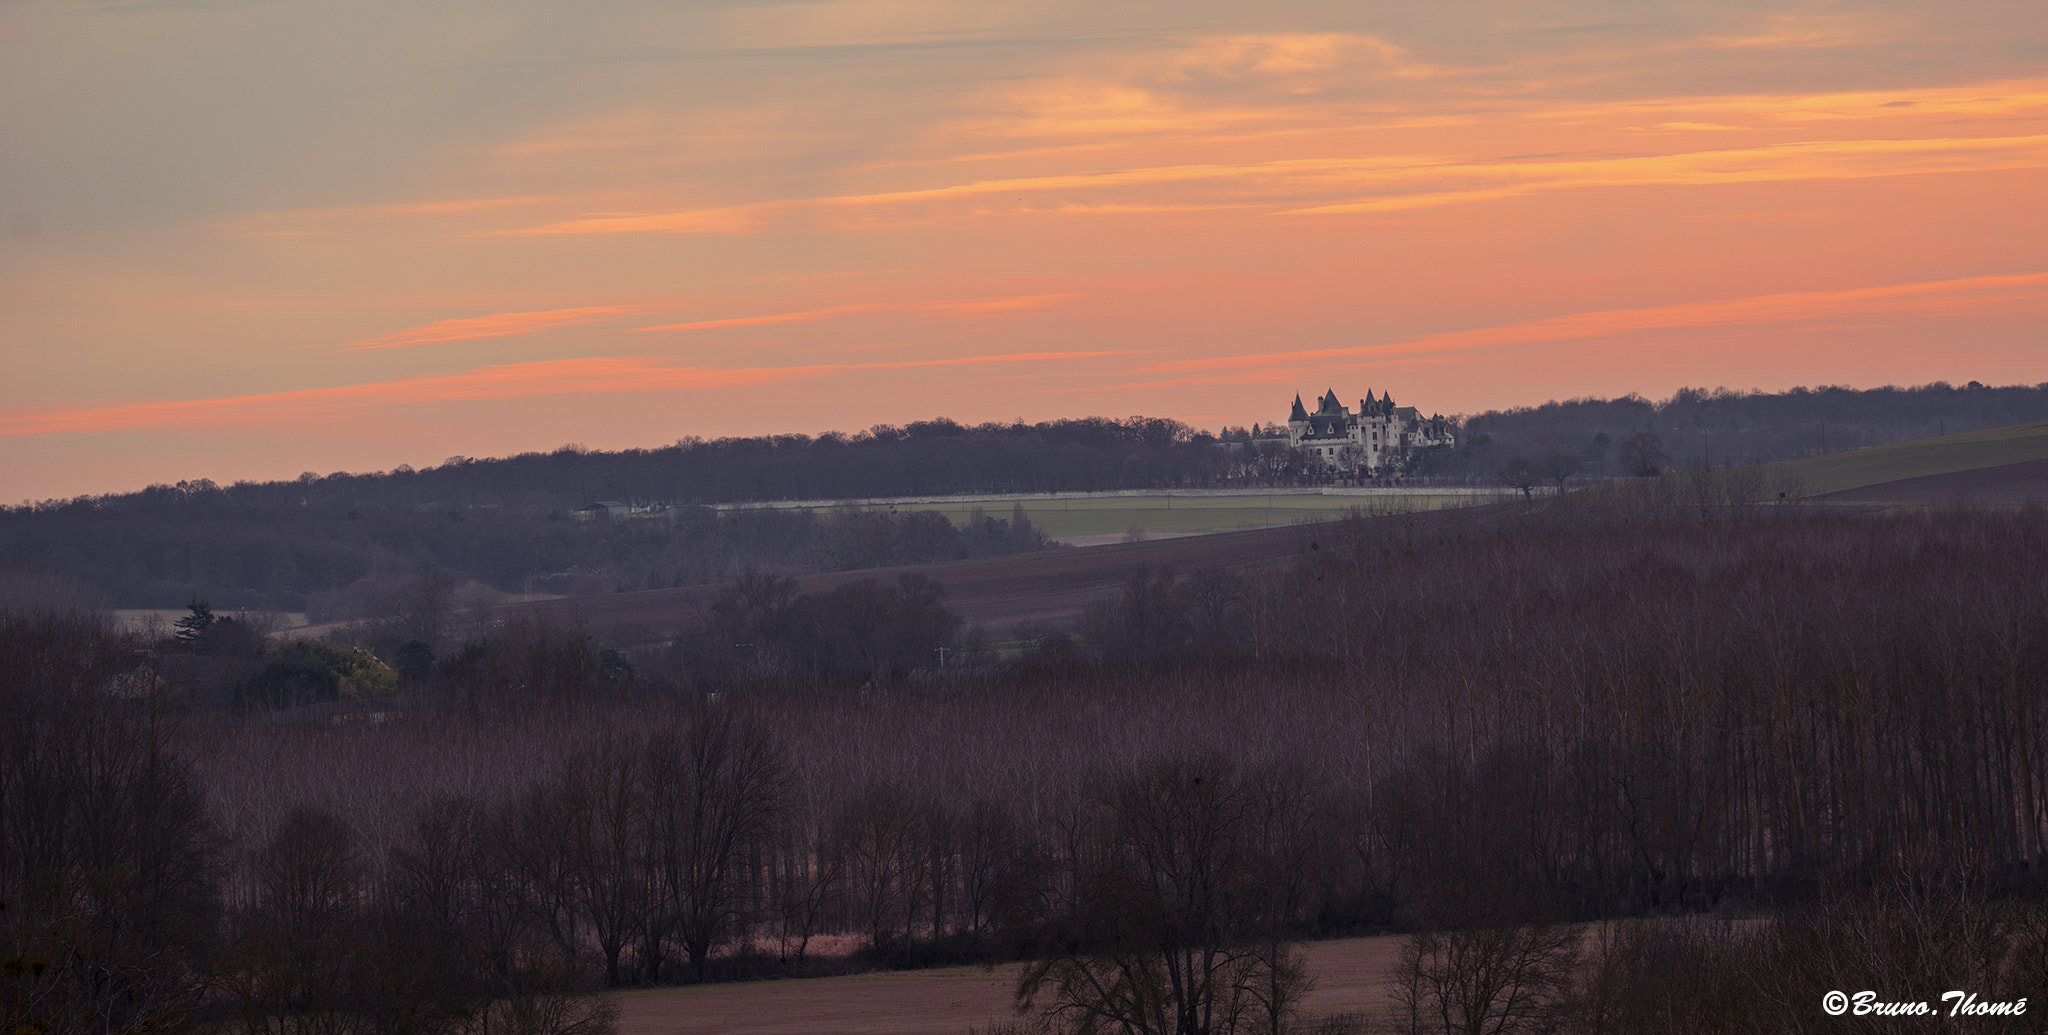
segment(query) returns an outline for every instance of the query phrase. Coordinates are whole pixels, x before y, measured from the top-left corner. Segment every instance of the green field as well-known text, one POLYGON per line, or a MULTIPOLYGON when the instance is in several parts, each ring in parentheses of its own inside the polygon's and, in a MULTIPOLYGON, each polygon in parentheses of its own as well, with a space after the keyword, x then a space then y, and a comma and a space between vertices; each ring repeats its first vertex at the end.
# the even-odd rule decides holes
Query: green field
MULTIPOLYGON (((116 619, 131 628, 139 629, 146 628, 152 620, 160 622, 167 631, 180 619, 189 616, 189 608, 159 609, 136 609, 124 608, 112 610, 116 619)), ((276 622, 276 627, 282 629, 295 628, 309 624, 306 612, 274 612, 265 614, 266 619, 276 622)), ((243 613, 223 611, 224 616, 243 617, 243 613)))
POLYGON ((1766 474, 1782 472, 1796 478, 1807 495, 1816 495, 1922 476, 1960 472, 2048 458, 2048 421, 1909 441, 1825 456, 1765 465, 1766 474))
POLYGON ((1033 524, 1053 537, 1124 535, 1134 528, 1147 534, 1204 533, 1338 519, 1355 510, 1367 513, 1403 513, 1495 502, 1494 494, 1419 494, 1330 495, 1302 494, 1160 495, 1040 499, 964 498, 896 503, 896 510, 937 511, 962 526, 976 509, 1005 520, 1020 502, 1033 524))

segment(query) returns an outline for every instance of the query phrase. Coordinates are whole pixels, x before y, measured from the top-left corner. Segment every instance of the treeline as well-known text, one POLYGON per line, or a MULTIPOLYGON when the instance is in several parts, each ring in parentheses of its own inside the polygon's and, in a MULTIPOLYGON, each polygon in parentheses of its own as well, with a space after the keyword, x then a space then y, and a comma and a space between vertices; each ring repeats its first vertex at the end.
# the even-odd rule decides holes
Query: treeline
POLYGON ((965 624, 943 601, 943 586, 921 575, 903 574, 892 580, 858 579, 826 592, 799 595, 796 580, 748 569, 709 601, 696 622, 663 647, 626 652, 602 645, 573 615, 495 619, 489 611, 454 611, 447 581, 426 577, 413 584, 390 616, 343 626, 324 640, 291 637, 252 618, 216 615, 206 602, 193 601, 168 636, 145 630, 134 638, 163 687, 159 705, 179 714, 267 715, 274 721, 303 721, 421 707, 459 707, 473 712, 539 705, 571 707, 632 694, 644 685, 671 690, 683 686, 705 689, 776 680, 897 682, 922 669, 986 665, 993 657, 985 631, 965 624))
POLYGON ((171 493, 151 505, 77 503, 45 512, 0 514, 0 553, 15 572, 58 574, 110 606, 176 608, 201 599, 219 611, 305 612, 316 622, 387 616, 402 612, 420 592, 444 593, 463 606, 494 603, 511 594, 579 595, 725 582, 748 568, 788 575, 909 564, 1041 549, 1046 540, 1020 509, 1004 517, 975 512, 960 526, 935 511, 676 508, 643 518, 575 520, 558 511, 527 512, 495 507, 417 507, 367 503, 271 505, 238 487, 171 493))
POLYGON ((1862 390, 1842 386, 1802 387, 1775 393, 1684 388, 1665 401, 1651 401, 1634 394, 1612 399, 1583 398, 1462 417, 1459 448, 1429 456, 1431 473, 1490 480, 1517 456, 1532 461, 1559 455, 1577 460, 1577 470, 1590 475, 1629 475, 1753 465, 1847 451, 1919 438, 2048 420, 2048 385, 1991 387, 1972 381, 1960 387, 1941 382, 1906 388, 1891 386, 1862 390))

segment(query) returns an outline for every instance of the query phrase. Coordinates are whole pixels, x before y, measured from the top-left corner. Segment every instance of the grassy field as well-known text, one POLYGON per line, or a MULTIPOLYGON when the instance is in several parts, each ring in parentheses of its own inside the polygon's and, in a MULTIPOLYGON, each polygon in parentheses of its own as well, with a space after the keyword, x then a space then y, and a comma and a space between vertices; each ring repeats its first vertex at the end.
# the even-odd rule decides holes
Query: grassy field
POLYGON ((1429 511, 1496 502, 1499 494, 1489 492, 1403 492, 1340 494, 1279 493, 1223 495, 1158 494, 1047 498, 961 497, 886 504, 904 510, 933 510, 944 514, 957 525, 964 525, 976 509, 1007 520, 1014 505, 1022 505, 1033 524, 1055 538, 1121 536, 1135 528, 1147 534, 1189 534, 1284 526, 1305 521, 1334 520, 1354 510, 1377 514, 1429 511))
POLYGON ((1783 471, 1797 477, 1807 495, 1817 495, 1901 480, 2048 459, 2048 421, 1910 441, 1814 458, 1765 465, 1766 474, 1783 471))
MULTIPOLYGON (((170 630, 174 623, 190 614, 189 608, 167 609, 115 609, 113 613, 116 619, 129 629, 145 629, 152 619, 160 621, 166 630, 170 630)), ((276 622, 278 628, 287 629, 308 625, 308 615, 304 612, 266 613, 265 617, 276 622)), ((238 616, 239 612, 221 612, 228 616, 238 616)))

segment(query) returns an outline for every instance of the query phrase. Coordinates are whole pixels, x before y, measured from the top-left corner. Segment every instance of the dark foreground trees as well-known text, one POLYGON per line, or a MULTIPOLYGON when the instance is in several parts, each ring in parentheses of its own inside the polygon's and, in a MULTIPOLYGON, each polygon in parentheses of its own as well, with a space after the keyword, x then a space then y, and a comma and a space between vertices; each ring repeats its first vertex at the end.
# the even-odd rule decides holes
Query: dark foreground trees
POLYGON ((85 615, 0 613, 0 898, 0 1020, 13 1032, 134 1031, 177 1023, 203 1001, 216 911, 218 844, 193 770, 169 746, 162 718, 152 707, 158 688, 130 645, 103 622, 85 615))
MULTIPOLYGON (((289 727, 165 714, 151 707, 151 659, 90 626, 7 624, 9 718, 0 768, 10 969, 0 972, 17 1020, 86 973, 155 1010, 152 988, 200 989, 213 1022, 257 1030, 448 1030, 515 1007, 560 1028, 604 1026, 597 986, 817 972, 816 936, 835 935, 879 966, 1023 956, 1032 1007, 1069 1026, 1168 1033, 1283 1030, 1300 988, 1287 943, 1302 937, 1395 930, 1415 933, 1413 1026, 1441 1031, 1507 1022, 1608 1032, 1656 1030, 1668 1016, 1707 1017, 1693 1030, 1760 1030, 1838 984, 1902 989, 1930 972, 2002 997, 2031 994, 2048 816, 2048 515, 2031 509, 1853 517, 1783 508, 1638 508, 1600 515, 1520 506, 1500 522, 1448 524, 1434 538, 1402 519, 1331 529, 1285 578, 1136 577, 1096 627, 1128 642, 1090 644, 1101 662, 974 681, 755 678, 710 700, 651 678, 584 695, 590 643, 475 666, 476 702, 370 723, 289 727), (176 777, 185 757, 208 790, 215 822, 178 821, 176 777), (1459 902, 1517 902, 1503 915, 1460 912, 1459 902), (57 974, 62 952, 113 963, 57 974), (1720 912, 1757 918, 1721 927, 1684 918, 1720 912), (1556 931, 1582 931, 1576 969, 1556 931)), ((767 586, 760 615, 792 604, 767 586)))
POLYGON ((1021 1008, 1036 1008, 1043 1018, 1078 1035, 1206 1035, 1255 1030, 1278 1032, 1309 987, 1298 949, 1273 935, 1287 920, 1271 911, 1271 888, 1286 877, 1268 864, 1293 846, 1263 839, 1261 835, 1314 836, 1309 830, 1277 830, 1267 822, 1271 801, 1228 760, 1217 756, 1165 758, 1114 780, 1082 822, 1092 827, 1071 862, 1071 898, 1044 927, 1016 991, 1021 1008))
POLYGON ((0 1021, 18 1035, 134 1033, 229 1023, 251 1033, 424 1033, 494 1030, 561 1035, 604 1035, 614 1029, 615 1007, 591 996, 578 952, 561 953, 535 935, 541 925, 507 884, 499 834, 477 810, 454 803, 419 816, 416 837, 393 850, 388 867, 366 857, 349 822, 316 806, 296 805, 265 842, 239 854, 216 825, 167 703, 161 658, 89 614, 0 613, 0 984, 0 1021))

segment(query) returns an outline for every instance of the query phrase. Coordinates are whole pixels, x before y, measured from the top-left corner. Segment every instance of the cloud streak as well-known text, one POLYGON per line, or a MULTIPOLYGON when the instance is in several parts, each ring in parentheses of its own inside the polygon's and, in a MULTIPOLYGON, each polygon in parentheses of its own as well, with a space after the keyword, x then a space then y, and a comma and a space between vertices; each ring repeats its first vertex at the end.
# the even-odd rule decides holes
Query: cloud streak
POLYGON ((2048 134, 2011 137, 1829 140, 1662 154, 1606 156, 1559 160, 1477 160, 1435 155, 1289 159, 1250 164, 1191 164, 977 181, 927 189, 778 201, 711 209, 588 217, 489 234, 551 236, 666 233, 746 235, 786 229, 865 229, 945 218, 1099 211, 1168 211, 1265 207, 1293 216, 1382 212, 1488 201, 1562 189, 1627 186, 1699 186, 1776 181, 1863 179, 1921 173, 1953 173, 2048 167, 2048 134))
POLYGON ((755 386, 842 373, 1080 361, 1148 354, 1143 349, 1088 352, 1033 352, 874 363, 742 368, 680 367, 658 357, 592 357, 487 366, 455 374, 217 398, 147 403, 0 418, 0 437, 228 425, 303 423, 310 415, 473 401, 576 394, 675 391, 755 386))
POLYGON ((633 333, 688 332, 757 326, 816 322, 844 316, 889 312, 937 312, 956 318, 990 317, 1053 306, 1084 297, 1077 294, 1046 294, 993 299, 944 301, 924 303, 864 303, 755 316, 706 320, 638 328, 633 333))
POLYGON ((1264 367, 1308 361, 1447 352, 1612 337, 1635 332, 1703 327, 1788 323, 1847 315, 1973 310, 1988 312, 2048 305, 2048 272, 1966 278, 1834 291, 1785 293, 1663 306, 1578 313, 1471 330, 1432 334, 1379 345, 1214 357, 1150 364, 1137 372, 1189 372, 1264 367))
POLYGON ((389 335, 350 343, 327 350, 336 353, 372 351, 521 335, 593 322, 644 311, 633 307, 601 306, 540 311, 503 313, 480 317, 435 321, 389 335))
POLYGON ((1392 211, 1505 199, 1539 192, 1592 187, 1703 186, 1774 181, 1859 179, 1926 173, 1978 172, 2048 166, 2048 135, 2018 137, 1827 141, 1658 155, 1567 161, 1448 164, 1431 171, 1444 178, 1502 182, 1461 190, 1440 191, 1393 189, 1384 196, 1282 211, 1280 215, 1328 215, 1392 211))

